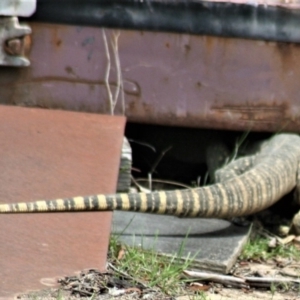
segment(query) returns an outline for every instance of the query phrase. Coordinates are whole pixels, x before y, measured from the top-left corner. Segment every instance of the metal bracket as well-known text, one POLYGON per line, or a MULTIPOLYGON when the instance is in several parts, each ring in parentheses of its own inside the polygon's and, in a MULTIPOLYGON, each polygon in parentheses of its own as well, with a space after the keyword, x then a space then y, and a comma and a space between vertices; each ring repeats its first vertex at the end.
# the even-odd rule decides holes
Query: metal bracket
POLYGON ((24 39, 27 35, 31 34, 31 28, 26 25, 20 25, 17 17, 1 17, 0 20, 0 65, 6 66, 25 67, 30 65, 30 61, 24 56, 25 47, 25 43, 24 39))
POLYGON ((28 17, 32 15, 35 12, 36 8, 36 4, 37 0, 0 0, 0 15, 3 16, 17 16, 28 17))

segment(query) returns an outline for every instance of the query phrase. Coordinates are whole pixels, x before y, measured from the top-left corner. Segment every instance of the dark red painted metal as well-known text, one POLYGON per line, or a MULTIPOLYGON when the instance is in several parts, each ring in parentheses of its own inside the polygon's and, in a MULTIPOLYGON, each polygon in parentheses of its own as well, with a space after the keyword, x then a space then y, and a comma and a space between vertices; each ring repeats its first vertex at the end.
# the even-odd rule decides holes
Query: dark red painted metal
MULTIPOLYGON (((124 118, 82 113, 0 106, 0 163, 1 167, 0 178, 1 187, 0 192, 1 203, 48 199, 100 193, 111 193, 115 191, 123 138, 124 118)), ((105 269, 111 222, 111 212, 92 213, 57 213, 45 214, 1 215, 0 220, 0 299, 11 299, 14 294, 23 293, 29 290, 40 289, 55 285, 58 277, 73 274, 87 268, 105 269)))
MULTIPOLYGON (((124 83, 126 115, 130 121, 158 124, 240 130, 273 131, 285 130, 300 131, 300 91, 298 87, 298 81, 300 77, 300 46, 296 44, 288 44, 250 40, 190 35, 186 34, 128 31, 120 31, 119 52, 124 83)), ((0 69, 0 101, 4 103, 51 108, 109 113, 109 103, 104 81, 107 62, 101 28, 96 28, 42 24, 31 24, 33 30, 31 51, 29 56, 33 65, 27 69, 0 69)), ((116 84, 116 70, 111 47, 110 46, 111 64, 110 83, 114 91, 116 84)), ((114 32, 106 29, 109 45, 114 32)), ((118 115, 122 113, 120 102, 115 111, 118 115)))

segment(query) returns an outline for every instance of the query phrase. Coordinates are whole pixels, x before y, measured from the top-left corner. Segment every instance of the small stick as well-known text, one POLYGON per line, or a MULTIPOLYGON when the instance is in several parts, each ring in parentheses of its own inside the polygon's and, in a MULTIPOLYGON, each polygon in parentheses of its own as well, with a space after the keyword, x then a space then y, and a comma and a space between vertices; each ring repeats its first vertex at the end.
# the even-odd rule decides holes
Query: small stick
POLYGON ((300 280, 296 280, 287 278, 262 277, 245 277, 241 278, 232 276, 216 274, 216 273, 201 272, 184 270, 184 272, 187 276, 195 278, 200 278, 198 279, 203 280, 210 281, 220 283, 226 285, 236 286, 242 288, 256 287, 260 287, 269 288, 273 284, 300 284, 300 280))
POLYGON ((273 284, 300 284, 300 280, 296 280, 287 278, 283 278, 265 277, 245 277, 246 282, 252 287, 270 287, 272 283, 273 284))
POLYGON ((226 285, 236 286, 242 288, 249 288, 249 286, 246 282, 245 279, 226 275, 214 274, 216 273, 201 272, 191 271, 185 270, 183 273, 190 277, 197 278, 201 279, 202 280, 210 281, 220 283, 226 285))

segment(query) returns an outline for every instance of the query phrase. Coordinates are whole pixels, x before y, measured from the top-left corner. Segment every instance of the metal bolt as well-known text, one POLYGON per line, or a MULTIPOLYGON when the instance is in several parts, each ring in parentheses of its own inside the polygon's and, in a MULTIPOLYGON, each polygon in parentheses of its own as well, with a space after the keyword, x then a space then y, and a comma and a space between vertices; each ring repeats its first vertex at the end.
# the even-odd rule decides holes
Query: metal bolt
POLYGON ((9 55, 18 56, 23 55, 24 51, 24 39, 22 38, 15 38, 7 40, 6 40, 4 44, 4 51, 9 55))

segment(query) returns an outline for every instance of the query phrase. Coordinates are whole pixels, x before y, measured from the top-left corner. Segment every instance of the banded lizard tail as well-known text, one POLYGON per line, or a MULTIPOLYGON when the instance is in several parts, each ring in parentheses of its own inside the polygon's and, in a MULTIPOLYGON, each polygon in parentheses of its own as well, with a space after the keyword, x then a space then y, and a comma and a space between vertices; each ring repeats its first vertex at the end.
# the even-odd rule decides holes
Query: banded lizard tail
POLYGON ((167 214, 182 217, 228 218, 238 216, 249 215, 262 210, 270 206, 286 194, 296 187, 297 198, 300 190, 300 174, 299 170, 300 156, 300 136, 293 134, 278 134, 261 145, 260 149, 256 154, 237 159, 216 172, 217 183, 209 186, 180 190, 145 193, 139 193, 83 196, 63 199, 44 200, 26 203, 6 204, 0 204, 0 213, 58 212, 75 211, 106 211, 117 210, 141 212, 159 214, 167 214))

